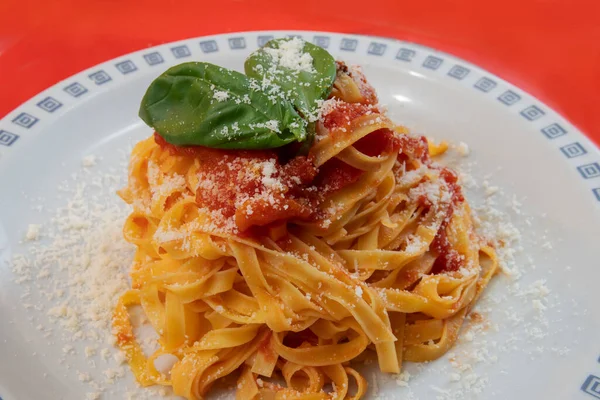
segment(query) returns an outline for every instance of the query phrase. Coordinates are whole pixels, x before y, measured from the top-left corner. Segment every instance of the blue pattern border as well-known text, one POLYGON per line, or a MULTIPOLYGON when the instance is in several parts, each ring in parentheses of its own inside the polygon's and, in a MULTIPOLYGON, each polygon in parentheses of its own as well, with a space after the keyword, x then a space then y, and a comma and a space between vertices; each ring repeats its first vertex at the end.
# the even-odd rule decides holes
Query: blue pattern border
POLYGON ((600 377, 592 375, 589 375, 582 385, 581 390, 585 393, 590 395, 595 398, 600 399, 600 377))
POLYGON ((0 130, 0 145, 3 146, 9 147, 13 145, 19 138, 19 135, 3 130, 0 130))
MULTIPOLYGON (((302 32, 304 39, 322 47, 337 51, 342 59, 346 53, 356 53, 381 59, 387 57, 399 63, 412 64, 417 68, 425 69, 431 74, 441 74, 458 84, 465 84, 484 96, 489 96, 499 104, 535 126, 543 138, 554 144, 557 150, 572 166, 583 183, 590 185, 593 197, 600 206, 600 158, 576 132, 572 134, 564 121, 555 112, 548 112, 541 103, 526 104, 528 96, 498 78, 452 56, 442 54, 414 44, 385 39, 376 39, 340 34, 302 32)), ((226 51, 252 50, 277 36, 301 37, 297 34, 262 32, 246 34, 235 33, 194 39, 164 45, 134 53, 122 58, 110 61, 72 77, 67 84, 60 84, 44 92, 41 97, 26 103, 0 121, 0 151, 13 151, 31 130, 33 134, 43 120, 57 118, 64 109, 89 97, 90 93, 103 89, 104 85, 109 85, 116 79, 126 79, 144 70, 156 71, 166 65, 172 65, 189 59, 195 59, 226 51), (35 115, 34 109, 44 111, 43 115, 35 115)), ((591 374, 582 382, 581 391, 600 400, 600 377, 591 374)))

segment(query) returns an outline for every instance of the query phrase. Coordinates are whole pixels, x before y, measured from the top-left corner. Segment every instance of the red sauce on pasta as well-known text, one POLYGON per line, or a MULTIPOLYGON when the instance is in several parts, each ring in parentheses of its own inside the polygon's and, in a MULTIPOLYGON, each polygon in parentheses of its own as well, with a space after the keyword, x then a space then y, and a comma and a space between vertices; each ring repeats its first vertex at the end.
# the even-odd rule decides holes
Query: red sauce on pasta
POLYGON ((372 107, 361 103, 340 103, 323 117, 323 125, 325 128, 330 130, 347 126, 353 120, 361 116, 369 114, 373 112, 372 107))
MULTIPOLYGON (((265 150, 256 151, 248 150, 227 150, 207 148, 202 146, 177 146, 166 142, 159 134, 155 133, 154 137, 157 144, 174 155, 193 157, 195 162, 199 162, 199 172, 202 176, 196 194, 196 201, 199 206, 220 212, 224 218, 233 218, 240 232, 246 231, 253 227, 269 226, 292 219, 301 220, 314 220, 319 217, 316 213, 319 204, 325 196, 340 190, 358 181, 364 172, 347 164, 336 158, 330 159, 317 170, 313 163, 311 156, 297 156, 289 158, 289 149, 265 150)), ((360 139, 354 145, 356 149, 369 156, 376 156, 389 152, 397 152, 424 157, 427 153, 426 141, 404 135, 398 135, 388 129, 379 129, 360 139)), ((338 107, 325 117, 324 123, 326 127, 332 128, 371 111, 368 106, 357 103, 338 107)))
POLYGON ((406 147, 408 142, 404 138, 405 136, 396 135, 393 131, 384 128, 373 132, 357 141, 354 145, 355 148, 366 155, 374 157, 386 153, 398 151, 406 147))
POLYGON ((357 181, 361 176, 363 172, 351 166, 340 160, 334 158, 327 161, 320 169, 314 183, 320 193, 326 194, 335 192, 357 181))
POLYGON ((451 200, 448 206, 445 217, 431 245, 432 250, 439 254, 432 268, 432 273, 437 274, 450 271, 458 271, 464 264, 464 257, 453 248, 448 238, 447 229, 454 213, 456 206, 460 203, 464 201, 464 197, 460 185, 458 185, 458 178, 454 172, 444 167, 440 172, 440 178, 444 180, 451 192, 451 200))
POLYGON ((271 339, 272 335, 272 331, 267 331, 267 333, 265 334, 263 339, 259 342, 257 351, 261 353, 266 358, 264 359, 270 362, 277 358, 277 354, 272 351, 270 344, 271 339))
POLYGON ((430 161, 427 139, 423 136, 416 137, 407 135, 402 135, 399 137, 401 153, 399 156, 400 159, 405 160, 410 157, 415 158, 426 164, 430 161))
POLYGON ((274 150, 255 151, 210 149, 200 146, 176 146, 168 143, 159 135, 155 133, 155 142, 175 155, 190 156, 198 160, 201 174, 208 178, 207 182, 201 182, 196 193, 196 201, 199 206, 220 211, 225 218, 234 217, 239 231, 245 231, 252 227, 269 225, 278 222, 292 219, 311 220, 315 218, 318 204, 323 195, 335 192, 357 181, 363 172, 335 159, 328 161, 317 171, 310 156, 296 156, 284 163, 280 162, 279 154, 274 150), (269 169, 266 176, 261 168, 269 169))

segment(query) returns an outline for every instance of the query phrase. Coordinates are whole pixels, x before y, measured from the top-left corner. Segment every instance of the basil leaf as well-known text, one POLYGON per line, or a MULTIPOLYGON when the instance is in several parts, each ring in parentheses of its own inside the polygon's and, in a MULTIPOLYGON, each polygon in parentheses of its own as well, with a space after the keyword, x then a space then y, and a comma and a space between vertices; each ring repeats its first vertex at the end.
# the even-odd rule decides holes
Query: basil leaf
POLYGON ((267 94, 252 89, 250 80, 243 74, 208 63, 196 62, 189 62, 172 67, 152 82, 142 99, 139 115, 144 122, 155 129, 167 142, 176 145, 200 145, 213 148, 232 149, 262 149, 279 147, 291 142, 304 140, 306 136, 306 124, 294 109, 290 102, 270 100, 267 94))
POLYGON ((252 53, 246 61, 244 66, 246 75, 259 81, 263 91, 271 94, 275 94, 282 99, 286 98, 292 101, 299 112, 309 120, 316 120, 317 101, 326 98, 329 94, 336 76, 336 67, 335 60, 327 51, 320 47, 296 38, 290 39, 275 39, 270 41, 262 48, 252 53))

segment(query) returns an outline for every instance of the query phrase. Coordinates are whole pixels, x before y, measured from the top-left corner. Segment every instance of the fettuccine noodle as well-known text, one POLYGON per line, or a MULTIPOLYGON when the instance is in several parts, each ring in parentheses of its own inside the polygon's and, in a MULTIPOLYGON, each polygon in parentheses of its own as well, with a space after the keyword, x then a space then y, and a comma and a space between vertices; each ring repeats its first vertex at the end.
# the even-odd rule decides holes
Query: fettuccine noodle
POLYGON ((140 385, 171 385, 175 393, 188 399, 202 399, 217 380, 237 371, 237 399, 358 399, 366 395, 367 380, 353 368, 352 361, 374 351, 382 373, 400 373, 403 361, 431 361, 443 355, 456 342, 462 323, 498 267, 494 249, 480 240, 473 228, 468 204, 464 199, 454 173, 430 159, 448 147, 435 145, 392 123, 376 104, 375 94, 358 70, 349 70, 341 63, 332 94, 322 107, 315 140, 307 158, 297 158, 313 165, 316 176, 301 179, 285 169, 283 161, 271 155, 213 151, 202 157, 192 151, 177 150, 153 136, 136 144, 131 157, 128 185, 119 195, 134 208, 124 225, 124 238, 138 248, 131 271, 132 289, 122 296, 115 311, 114 324, 117 339, 140 385), (134 334, 127 309, 139 304, 159 336, 160 349, 147 358, 134 334), (153 361, 167 353, 179 359, 167 375, 157 370, 153 361), (240 186, 249 179, 253 185, 240 186))

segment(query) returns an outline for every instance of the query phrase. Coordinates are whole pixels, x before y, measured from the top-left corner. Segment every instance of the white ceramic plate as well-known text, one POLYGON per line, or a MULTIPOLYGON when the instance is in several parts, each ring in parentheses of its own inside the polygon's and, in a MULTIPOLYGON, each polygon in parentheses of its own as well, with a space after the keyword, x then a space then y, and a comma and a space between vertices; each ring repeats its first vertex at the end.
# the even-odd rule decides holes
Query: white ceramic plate
POLYGON ((478 309, 485 320, 468 324, 456 349, 438 361, 422 365, 406 364, 409 376, 385 378, 369 373, 371 397, 414 399, 589 399, 600 397, 600 154, 593 144, 564 119, 536 99, 499 78, 455 57, 413 44, 380 38, 316 32, 247 32, 186 40, 136 52, 84 71, 39 94, 0 121, 0 395, 4 400, 41 399, 123 398, 136 389, 131 374, 111 357, 114 351, 99 332, 105 329, 101 315, 95 323, 89 304, 80 299, 85 295, 97 296, 97 303, 109 301, 106 292, 77 293, 73 275, 90 266, 97 269, 81 276, 98 284, 114 282, 117 269, 128 270, 132 249, 122 243, 118 230, 126 211, 114 193, 126 176, 127 149, 152 132, 137 116, 139 101, 149 82, 169 66, 189 60, 202 60, 240 70, 247 54, 274 36, 299 35, 326 48, 336 57, 362 66, 395 120, 422 134, 456 143, 467 142, 472 153, 461 161, 461 169, 469 170, 477 185, 464 174, 469 196, 487 228, 505 237, 509 245, 502 255, 514 273, 496 278, 478 309), (58 229, 71 238, 81 237, 92 248, 93 258, 84 260, 81 245, 62 254, 49 254, 51 237, 58 229), (13 267, 12 258, 23 261, 23 256, 34 263, 13 267), (94 219, 90 208, 103 209, 103 217, 94 219), (98 265, 108 265, 112 270, 98 276, 98 265), (31 224, 40 224, 38 240, 26 241, 37 234, 31 224), (112 264, 101 258, 105 255, 119 258, 112 264), (93 248, 108 237, 109 247, 93 248), (70 211, 56 211, 69 205, 70 211))

